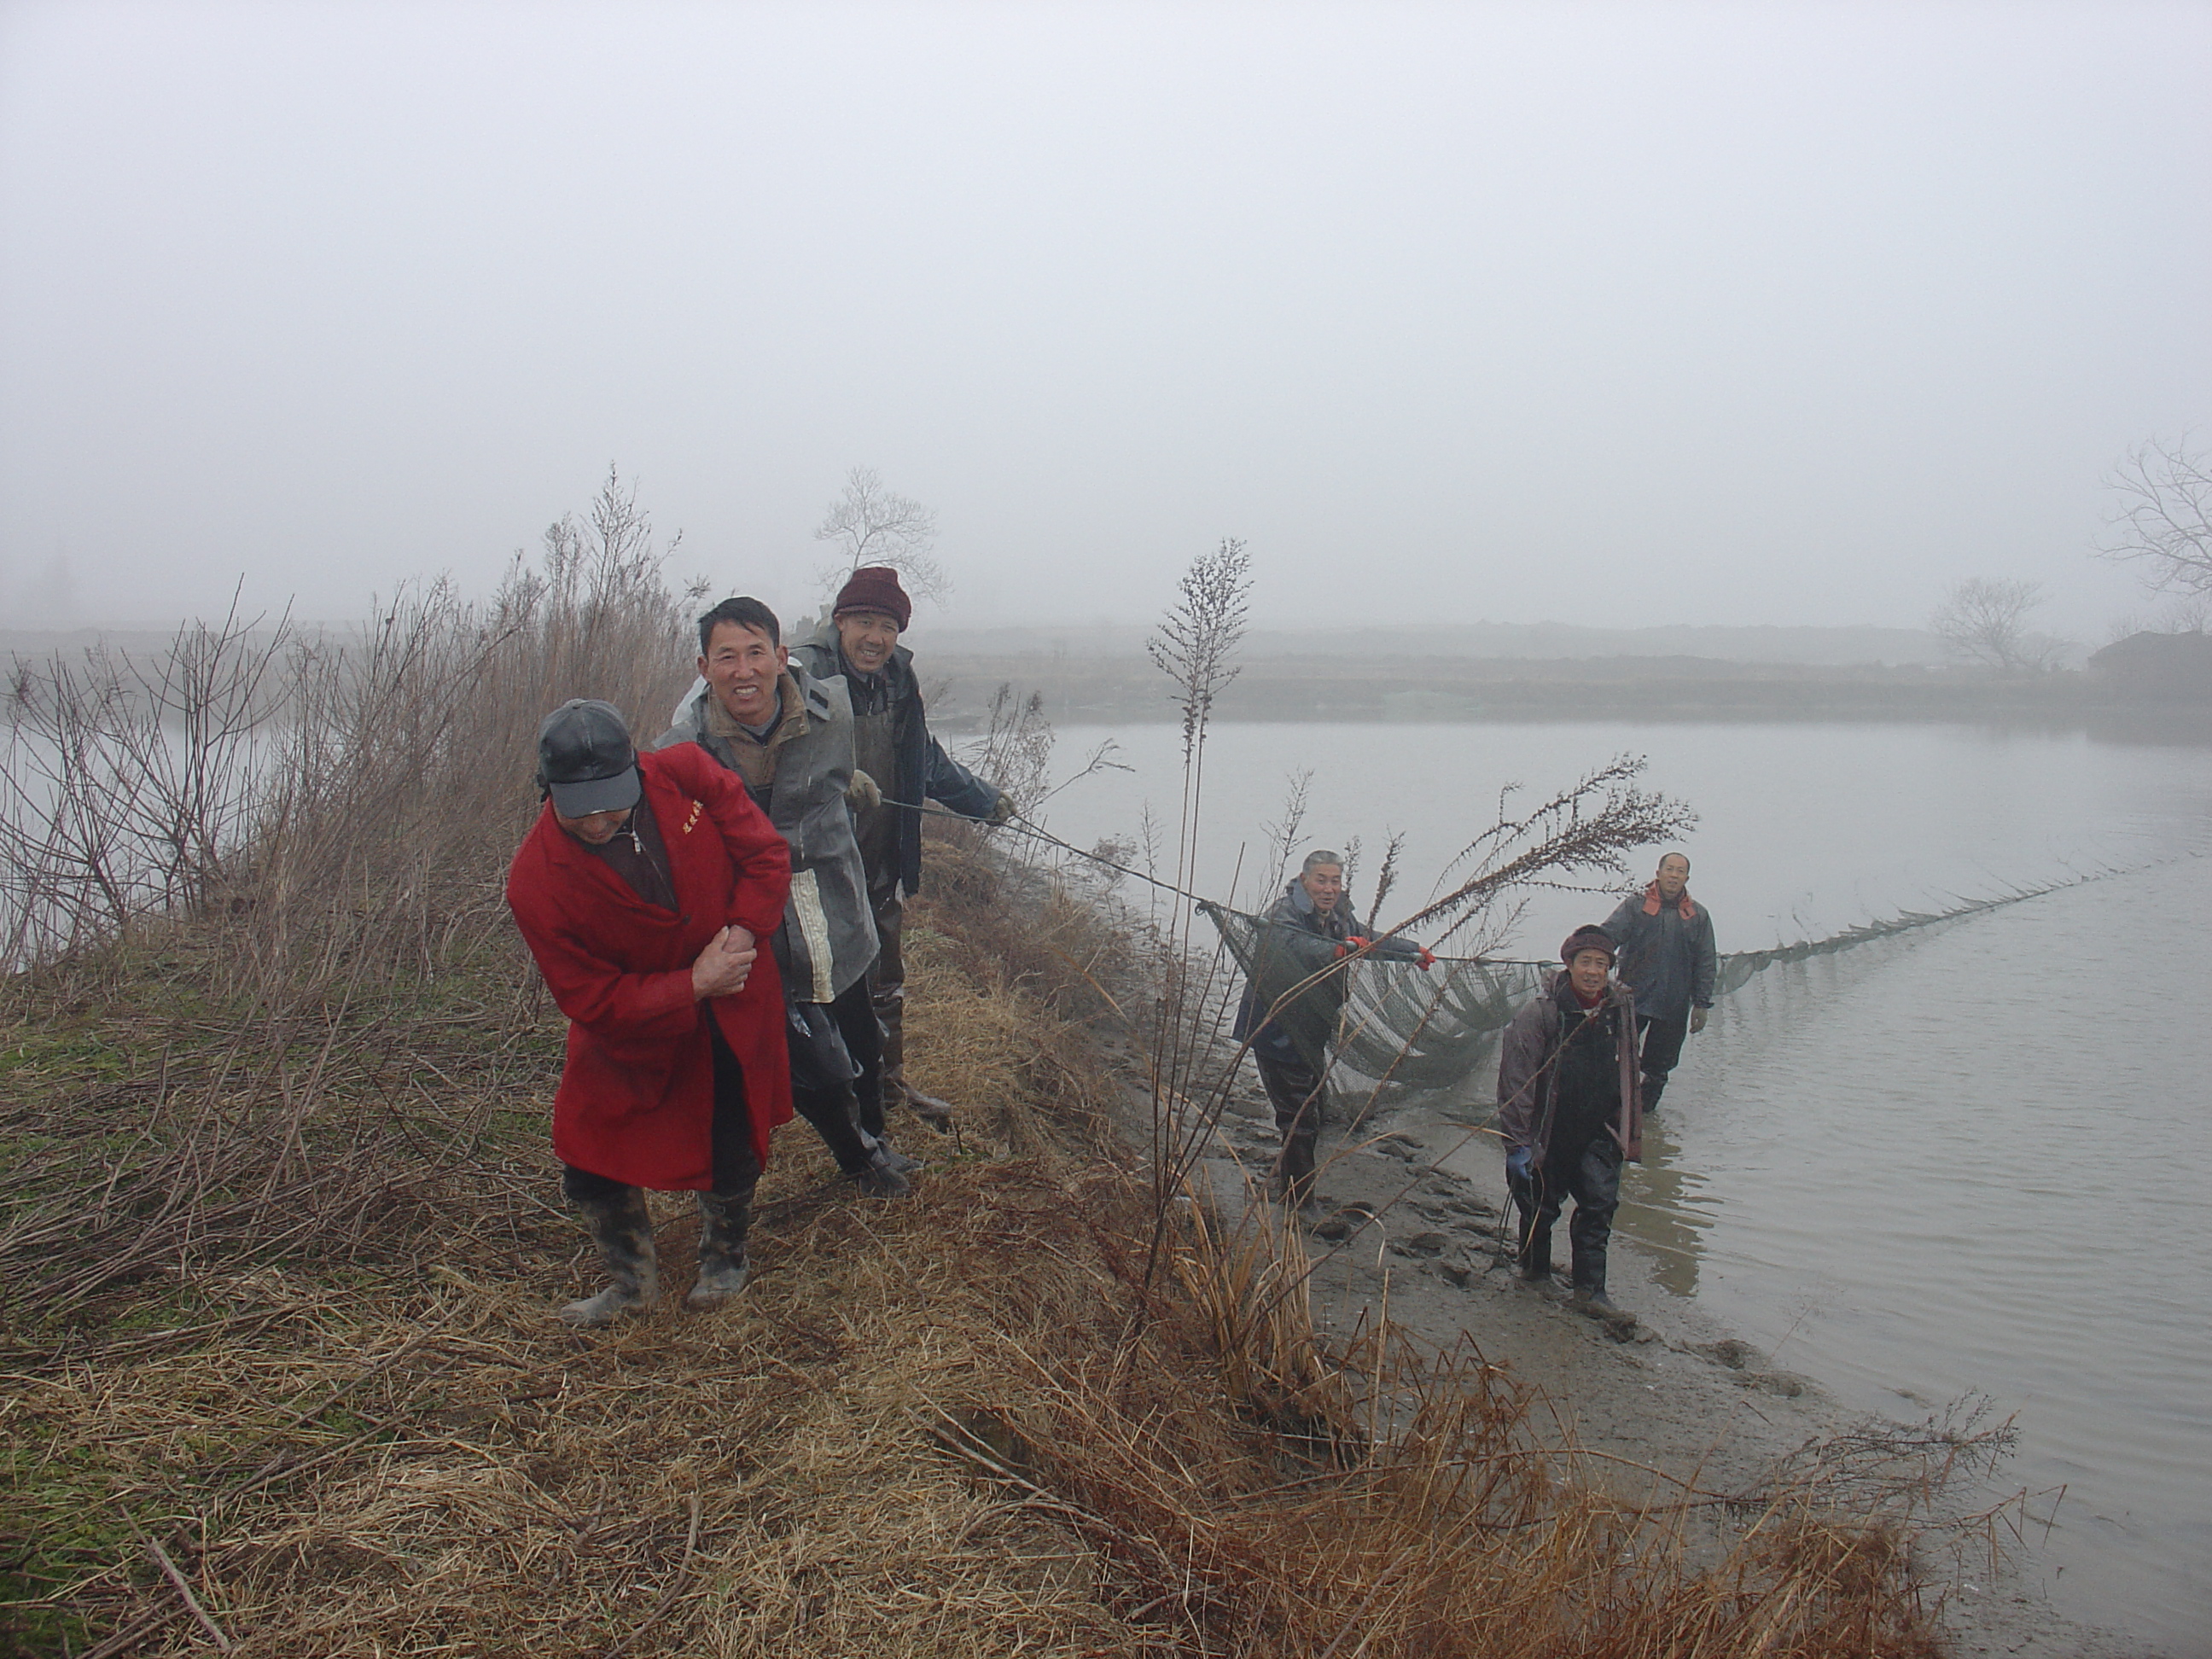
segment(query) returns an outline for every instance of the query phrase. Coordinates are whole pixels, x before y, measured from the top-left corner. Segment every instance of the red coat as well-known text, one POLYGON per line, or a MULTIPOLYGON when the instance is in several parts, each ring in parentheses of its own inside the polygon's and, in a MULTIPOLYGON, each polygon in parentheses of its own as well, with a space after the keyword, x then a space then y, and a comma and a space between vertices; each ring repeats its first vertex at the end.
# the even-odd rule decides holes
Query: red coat
POLYGON ((548 805, 517 853, 508 874, 507 901, 556 1003, 571 1022, 553 1121, 554 1150, 565 1163, 617 1181, 666 1191, 711 1187, 712 1057, 708 1030, 691 990, 691 964, 721 927, 734 922, 756 934, 761 948, 743 989, 710 1000, 714 1018, 744 1071, 757 1152, 765 1165, 770 1129, 793 1116, 782 995, 769 941, 782 919, 789 885, 788 848, 736 778, 694 746, 638 756, 645 793, 665 845, 679 908, 674 913, 641 900, 613 870, 560 828, 548 805))

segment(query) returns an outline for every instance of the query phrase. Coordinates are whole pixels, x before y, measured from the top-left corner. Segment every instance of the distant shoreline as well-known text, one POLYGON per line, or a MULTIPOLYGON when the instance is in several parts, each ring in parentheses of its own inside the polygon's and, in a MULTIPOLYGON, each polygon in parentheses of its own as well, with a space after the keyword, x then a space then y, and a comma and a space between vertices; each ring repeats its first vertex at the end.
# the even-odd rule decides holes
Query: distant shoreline
MULTIPOLYGON (((2212 701, 2138 699, 2075 670, 2008 680, 1972 669, 1758 664, 1686 658, 1617 657, 1581 659, 1403 659, 1384 662, 1340 658, 1249 659, 1218 696, 1212 715, 1219 722, 1428 723, 1620 720, 1728 723, 1785 721, 1995 722, 2072 729, 2112 726, 2116 736, 2212 737, 2212 701)), ((1066 725, 1170 723, 1182 718, 1164 677, 1143 657, 1064 659, 939 653, 917 657, 936 725, 952 731, 980 726, 1000 685, 1040 696, 1048 718, 1066 725)))

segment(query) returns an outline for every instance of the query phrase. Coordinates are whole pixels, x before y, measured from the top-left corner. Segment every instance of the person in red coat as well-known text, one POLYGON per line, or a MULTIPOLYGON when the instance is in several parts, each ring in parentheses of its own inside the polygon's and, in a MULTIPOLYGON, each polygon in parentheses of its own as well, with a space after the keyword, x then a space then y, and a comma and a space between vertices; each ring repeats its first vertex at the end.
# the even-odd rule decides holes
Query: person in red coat
POLYGON ((793 1115, 781 993, 773 957, 756 944, 781 923, 789 888, 788 848, 736 779, 696 748, 637 755, 619 712, 605 702, 574 699, 547 717, 540 729, 538 781, 547 802, 509 868, 507 902, 556 1004, 570 1020, 565 1066, 554 1104, 553 1146, 564 1167, 563 1191, 586 1216, 613 1282, 601 1292, 561 1310, 568 1322, 592 1326, 647 1310, 658 1300, 657 1261, 642 1189, 696 1191, 702 1216, 699 1279, 685 1301, 698 1309, 719 1307, 744 1286, 752 1194, 768 1158, 770 1130, 793 1115))

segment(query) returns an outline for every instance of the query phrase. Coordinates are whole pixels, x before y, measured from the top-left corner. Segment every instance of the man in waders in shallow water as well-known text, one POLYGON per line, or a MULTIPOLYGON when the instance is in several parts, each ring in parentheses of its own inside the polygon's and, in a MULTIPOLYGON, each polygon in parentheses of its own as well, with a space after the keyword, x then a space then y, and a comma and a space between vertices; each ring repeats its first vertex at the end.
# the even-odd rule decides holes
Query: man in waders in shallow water
POLYGON ((1545 1287, 1552 1282, 1552 1228, 1570 1197, 1575 1206, 1570 1226, 1573 1296, 1577 1307, 1601 1316, 1620 1316, 1607 1294, 1607 1256, 1623 1158, 1640 1159, 1641 1110, 1638 1099, 1636 1015, 1629 992, 1609 977, 1617 946, 1603 928, 1585 926, 1571 935, 1560 950, 1565 969, 1549 977, 1544 992, 1517 1011, 1501 1041, 1498 1115, 1506 1148, 1506 1174, 1521 1222, 1516 1261, 1522 1278, 1545 1287))
POLYGON ((1424 947, 1398 938, 1376 939, 1352 911, 1345 892, 1343 860, 1334 851, 1315 850, 1304 859, 1300 874, 1261 920, 1250 973, 1233 1026, 1234 1036, 1248 1041, 1283 1140, 1276 1178, 1284 1201, 1300 1210, 1313 1203, 1317 1140, 1327 1115, 1330 1055, 1346 993, 1350 959, 1357 951, 1431 966, 1435 959, 1424 947))

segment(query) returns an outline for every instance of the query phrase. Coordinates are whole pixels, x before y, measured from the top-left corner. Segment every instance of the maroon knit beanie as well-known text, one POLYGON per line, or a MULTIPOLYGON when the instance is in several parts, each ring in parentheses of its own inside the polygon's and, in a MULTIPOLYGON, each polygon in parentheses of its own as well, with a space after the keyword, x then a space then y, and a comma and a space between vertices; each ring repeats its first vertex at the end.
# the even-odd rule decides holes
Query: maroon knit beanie
POLYGON ((1600 926, 1589 925, 1577 928, 1560 946, 1560 959, 1571 966, 1574 957, 1581 951, 1595 949, 1603 951, 1610 960, 1618 960, 1617 941, 1600 926))
POLYGON ((839 592, 833 605, 832 617, 851 611, 871 611, 891 617, 902 632, 908 627, 912 611, 911 601, 901 586, 896 569, 879 566, 858 568, 839 592))

